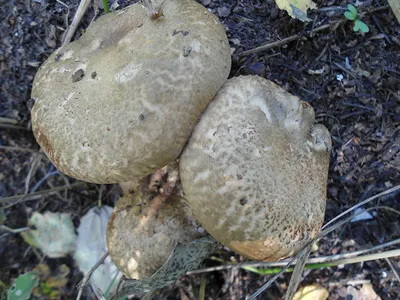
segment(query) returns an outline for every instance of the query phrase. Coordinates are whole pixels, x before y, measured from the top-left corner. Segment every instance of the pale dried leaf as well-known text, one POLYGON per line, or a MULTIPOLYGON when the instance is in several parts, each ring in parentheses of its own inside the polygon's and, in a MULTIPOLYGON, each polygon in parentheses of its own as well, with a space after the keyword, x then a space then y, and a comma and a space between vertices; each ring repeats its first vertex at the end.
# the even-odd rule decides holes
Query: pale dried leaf
POLYGON ((75 251, 76 236, 70 214, 66 213, 58 213, 46 212, 42 215, 36 211, 29 220, 28 225, 36 228, 37 229, 21 233, 22 236, 27 243, 42 250, 44 254, 51 258, 63 257, 75 251))
MULTIPOLYGON (((106 241, 107 224, 113 209, 108 206, 96 207, 91 208, 81 219, 81 222, 78 231, 78 236, 74 258, 80 270, 86 275, 105 253, 108 251, 106 241)), ((103 264, 98 267, 91 276, 91 284, 98 287, 104 295, 110 286, 112 285, 110 292, 112 293, 116 290, 121 274, 116 266, 112 261, 110 257, 107 257, 103 264)))
POLYGON ((328 290, 321 286, 317 284, 311 284, 313 285, 306 286, 299 289, 294 296, 293 300, 324 300, 328 299, 329 295, 329 294, 328 290))
POLYGON ((314 9, 317 7, 315 3, 311 0, 275 0, 276 3, 279 8, 283 10, 286 10, 291 17, 296 18, 304 22, 310 20, 307 16, 307 11, 310 7, 310 9, 314 9))

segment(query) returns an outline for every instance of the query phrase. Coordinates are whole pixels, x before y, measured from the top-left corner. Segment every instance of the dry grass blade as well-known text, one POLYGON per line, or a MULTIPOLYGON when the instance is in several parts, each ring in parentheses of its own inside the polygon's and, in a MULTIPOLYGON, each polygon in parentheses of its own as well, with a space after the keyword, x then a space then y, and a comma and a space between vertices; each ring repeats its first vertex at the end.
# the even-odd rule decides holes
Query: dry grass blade
POLYGON ((285 300, 291 300, 294 296, 297 290, 297 288, 301 280, 301 276, 305 266, 307 259, 311 252, 313 243, 309 243, 309 244, 306 248, 302 250, 300 255, 297 260, 297 263, 292 274, 289 285, 288 289, 285 296, 285 300))
MULTIPOLYGON (((328 256, 311 258, 306 261, 306 264, 313 264, 328 263, 332 262, 336 260, 354 257, 362 255, 371 252, 380 250, 395 245, 400 244, 400 238, 395 240, 381 244, 375 246, 370 248, 347 253, 328 256)), ((284 267, 290 260, 282 260, 284 261, 272 262, 248 262, 236 264, 231 264, 213 267, 192 271, 187 273, 188 275, 195 274, 218 271, 234 268, 259 267, 263 268, 284 267)), ((293 264, 297 264, 296 260, 293 264)))

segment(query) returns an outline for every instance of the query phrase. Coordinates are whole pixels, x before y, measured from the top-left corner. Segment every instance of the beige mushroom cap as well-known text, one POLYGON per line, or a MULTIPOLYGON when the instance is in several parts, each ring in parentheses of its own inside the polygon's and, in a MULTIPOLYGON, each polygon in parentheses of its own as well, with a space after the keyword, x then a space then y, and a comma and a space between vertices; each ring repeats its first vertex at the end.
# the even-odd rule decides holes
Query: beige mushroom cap
MULTIPOLYGON (((116 183, 142 177, 166 165, 179 156, 202 112, 228 77, 231 62, 229 45, 223 26, 208 10, 193 0, 164 0, 162 6, 163 16, 155 20, 150 17, 149 9, 140 4, 134 4, 123 10, 104 15, 94 22, 80 39, 59 49, 49 57, 37 73, 33 84, 32 97, 35 101, 32 111, 32 125, 36 139, 57 168, 68 175, 78 179, 96 183, 116 183)), ((153 1, 156 8, 157 1, 153 1)))
POLYGON ((314 125, 314 112, 311 106, 286 92, 272 82, 256 76, 244 76, 229 80, 221 89, 204 113, 180 159, 180 174, 185 195, 190 207, 197 218, 205 228, 213 237, 233 250, 252 259, 270 261, 286 258, 296 252, 318 233, 323 222, 325 209, 327 178, 331 144, 329 131, 322 125, 314 125))
POLYGON ((205 234, 203 228, 199 226, 180 196, 175 193, 170 196, 159 210, 155 213, 152 193, 147 190, 133 198, 128 196, 119 199, 113 213, 110 218, 107 231, 107 242, 110 255, 113 261, 128 278, 137 279, 142 279, 150 277, 166 263, 172 252, 177 245, 187 243, 201 237, 205 234))

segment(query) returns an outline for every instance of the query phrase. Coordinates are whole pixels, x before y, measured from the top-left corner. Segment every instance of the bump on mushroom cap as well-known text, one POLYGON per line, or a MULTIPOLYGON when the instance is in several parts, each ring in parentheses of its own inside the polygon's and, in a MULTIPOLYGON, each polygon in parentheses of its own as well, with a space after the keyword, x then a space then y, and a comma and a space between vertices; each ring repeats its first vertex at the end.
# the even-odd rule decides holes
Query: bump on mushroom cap
POLYGON ((273 83, 257 76, 242 76, 228 80, 204 113, 180 159, 181 179, 186 198, 195 216, 213 237, 233 250, 252 259, 270 261, 286 258, 296 252, 307 242, 317 234, 323 222, 325 209, 327 178, 331 143, 329 131, 322 125, 314 125, 314 110, 309 104, 288 93, 273 83))
MULTIPOLYGON (((162 7, 164 16, 154 20, 150 18, 148 9, 140 4, 134 4, 122 10, 107 14, 94 21, 81 38, 55 51, 41 67, 34 80, 32 94, 35 103, 32 109, 32 126, 36 139, 55 166, 67 175, 82 180, 97 183, 116 183, 144 177, 172 161, 180 154, 200 115, 227 78, 230 70, 231 59, 229 43, 222 25, 208 10, 193 0, 164 0, 162 7)), ((153 1, 155 6, 162 1, 153 1)))

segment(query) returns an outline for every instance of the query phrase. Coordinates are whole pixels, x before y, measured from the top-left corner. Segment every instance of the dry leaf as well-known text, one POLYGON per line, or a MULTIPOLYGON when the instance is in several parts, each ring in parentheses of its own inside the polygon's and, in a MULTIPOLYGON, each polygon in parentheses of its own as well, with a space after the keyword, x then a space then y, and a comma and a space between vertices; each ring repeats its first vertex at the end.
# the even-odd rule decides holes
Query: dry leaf
POLYGON ((43 215, 39 213, 35 212, 29 220, 28 225, 37 229, 21 233, 22 236, 27 243, 42 250, 44 254, 51 258, 63 257, 75 251, 76 238, 74 225, 73 225, 70 214, 64 213, 59 213, 45 212, 43 215))
POLYGON ((324 300, 328 299, 329 295, 329 294, 328 290, 321 286, 317 284, 311 284, 313 285, 306 286, 299 289, 294 296, 293 300, 324 300))
POLYGON ((361 288, 362 289, 357 289, 352 286, 348 286, 347 291, 347 296, 352 296, 354 300, 355 299, 370 300, 381 300, 381 299, 375 292, 372 286, 373 285, 369 283, 365 283, 361 288))
POLYGON ((279 8, 283 10, 286 10, 291 17, 298 19, 304 22, 306 21, 310 21, 310 20, 307 16, 307 12, 308 8, 313 9, 317 8, 316 4, 311 0, 275 0, 276 3, 279 8))
POLYGON ((389 5, 391 6, 392 10, 396 17, 399 23, 400 23, 400 4, 399 0, 388 0, 389 5))

